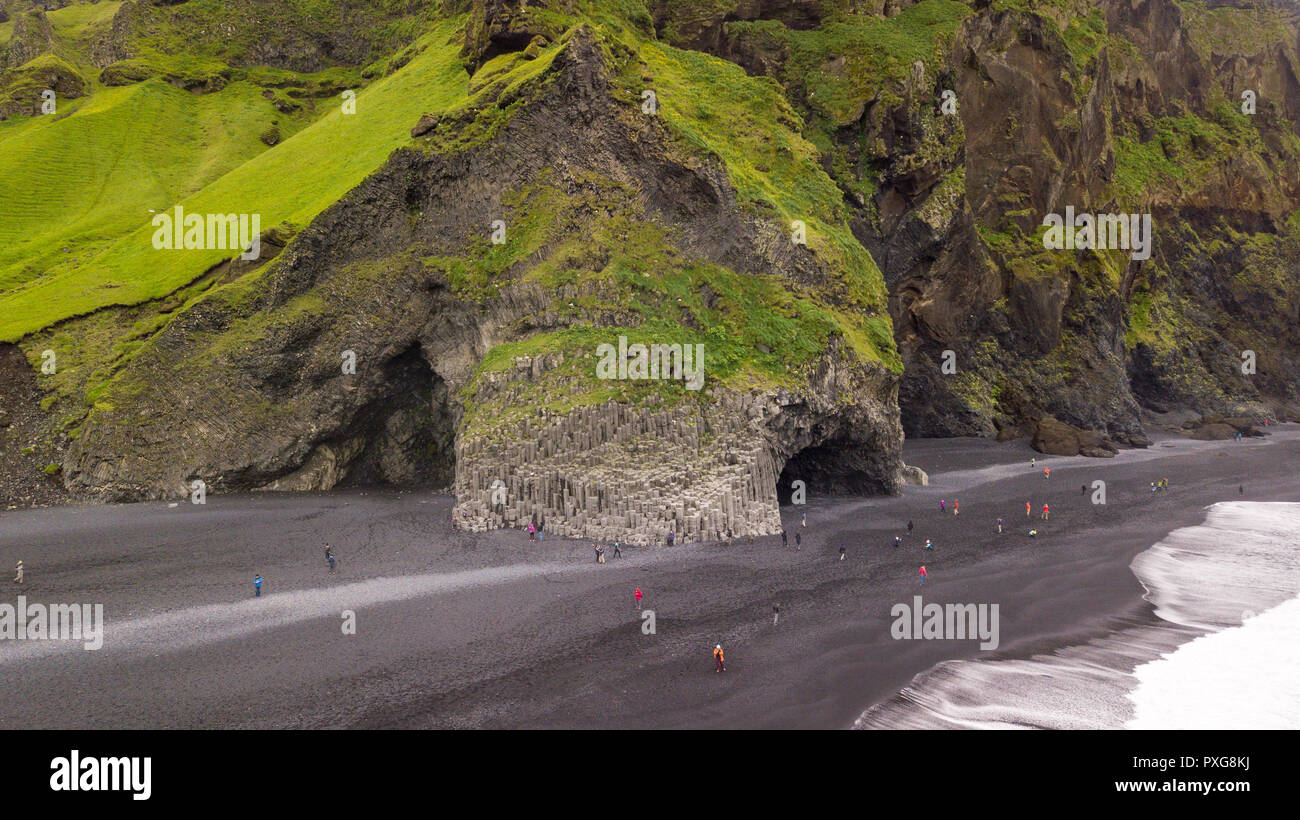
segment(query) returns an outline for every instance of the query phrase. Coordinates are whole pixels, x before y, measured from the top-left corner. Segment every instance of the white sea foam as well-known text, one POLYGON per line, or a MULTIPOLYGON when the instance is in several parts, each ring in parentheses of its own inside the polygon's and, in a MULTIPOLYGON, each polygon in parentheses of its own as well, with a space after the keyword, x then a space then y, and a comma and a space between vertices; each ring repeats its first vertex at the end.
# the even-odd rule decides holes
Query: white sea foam
POLYGON ((1180 529, 1133 560, 1132 566, 1159 618, 1152 624, 1142 619, 1117 620, 1113 632, 1092 642, 1025 659, 945 662, 918 676, 897 696, 866 711, 854 728, 1027 727, 1056 728, 1295 728, 1300 726, 1300 596, 1300 504, 1229 502, 1212 506, 1203 525, 1180 529))

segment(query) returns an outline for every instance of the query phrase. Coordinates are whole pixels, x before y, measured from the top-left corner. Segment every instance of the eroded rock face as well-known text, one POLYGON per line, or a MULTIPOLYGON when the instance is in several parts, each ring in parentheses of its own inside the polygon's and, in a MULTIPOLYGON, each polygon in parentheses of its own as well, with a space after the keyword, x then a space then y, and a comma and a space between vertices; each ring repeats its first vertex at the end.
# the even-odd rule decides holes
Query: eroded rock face
MULTIPOLYGON (((905 365, 900 397, 904 429, 912 436, 995 435, 1002 439, 1030 433, 1045 414, 1125 443, 1143 444, 1143 414, 1188 408, 1195 412, 1287 416, 1298 398, 1300 343, 1292 318, 1300 292, 1296 230, 1284 224, 1300 205, 1295 141, 1300 112, 1300 14, 1291 3, 1216 3, 1214 13, 1172 0, 1106 0, 1096 3, 970 4, 971 12, 953 30, 948 51, 916 62, 903 77, 853 76, 851 54, 820 53, 821 65, 808 59, 809 41, 784 34, 808 3, 764 4, 760 14, 738 0, 692 18, 667 2, 655 8, 660 31, 682 45, 703 48, 783 83, 792 101, 830 144, 826 164, 861 213, 853 228, 887 277, 896 339, 905 365), (1068 253, 1035 259, 1034 236, 1045 213, 1075 210, 1151 212, 1156 228, 1153 258, 1107 263, 1068 253), (1232 116, 1246 90, 1264 101, 1245 127, 1260 140, 1217 149, 1196 129, 1235 128, 1232 116), (1180 168, 1178 181, 1145 179, 1150 152, 1180 168), (837 77, 834 106, 807 75, 811 68, 837 77), (1270 358, 1251 378, 1242 378, 1239 359, 1245 349, 1270 358), (950 90, 959 106, 953 116, 940 113, 941 93, 950 90), (1089 30, 1105 33, 1086 49, 1077 46, 1089 30), (941 368, 949 354, 956 359, 956 373, 941 368), (760 29, 738 21, 772 20, 760 29)), ((914 5, 906 2, 856 5, 854 20, 883 20, 914 5)))
MULTIPOLYGON (((706 400, 667 407, 630 407, 613 403, 578 409, 561 416, 541 413, 514 426, 501 438, 463 437, 457 441, 456 525, 472 530, 539 523, 554 534, 646 544, 663 543, 671 531, 679 542, 716 540, 730 531, 737 535, 772 535, 781 531, 778 500, 789 498, 792 481, 802 481, 807 495, 878 494, 898 491, 901 439, 895 407, 896 380, 887 370, 848 363, 837 346, 826 353, 806 391, 740 391, 717 387, 706 400)), ((490 392, 508 400, 548 369, 544 362, 521 361, 507 378, 481 384, 477 399, 490 392)))
POLYGON ((538 37, 540 43, 550 43, 563 32, 546 16, 545 11, 552 6, 572 11, 572 0, 474 0, 473 11, 462 55, 473 70, 500 54, 523 51, 538 37))
POLYGON ((585 314, 573 305, 587 294, 567 285, 552 293, 525 278, 526 263, 495 280, 491 297, 473 299, 428 259, 446 259, 482 242, 483 230, 510 208, 502 201, 527 183, 573 196, 616 189, 627 192, 623 207, 667 238, 673 254, 747 274, 773 274, 811 288, 834 279, 821 260, 791 244, 776 226, 739 205, 726 173, 717 163, 683 153, 659 122, 630 114, 638 104, 615 97, 606 60, 589 29, 574 32, 536 84, 495 105, 515 107, 490 142, 464 150, 442 150, 440 142, 486 106, 438 119, 420 143, 396 151, 385 166, 300 233, 261 277, 212 294, 184 313, 130 361, 101 409, 92 413, 65 464, 69 487, 111 498, 172 497, 200 478, 211 492, 247 489, 306 490, 365 480, 455 487, 458 525, 470 529, 525 525, 534 519, 556 534, 650 544, 672 531, 685 540, 779 532, 777 481, 804 480, 810 492, 895 492, 901 443, 895 374, 880 363, 859 361, 833 341, 799 388, 713 385, 673 400, 582 403, 556 410, 576 377, 569 366, 592 350, 516 358, 510 368, 485 367, 485 357, 497 347, 577 324, 616 327, 626 317, 585 314), (355 375, 341 372, 349 352, 356 362, 355 375), (505 489, 504 500, 493 498, 494 482, 505 489))

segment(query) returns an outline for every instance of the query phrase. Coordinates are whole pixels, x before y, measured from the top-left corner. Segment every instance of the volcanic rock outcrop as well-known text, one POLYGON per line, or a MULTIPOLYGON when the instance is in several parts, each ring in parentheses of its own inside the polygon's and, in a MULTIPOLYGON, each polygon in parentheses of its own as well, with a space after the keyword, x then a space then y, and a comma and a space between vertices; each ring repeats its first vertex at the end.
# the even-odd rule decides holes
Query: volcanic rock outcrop
POLYGON ((736 340, 706 332, 710 315, 784 322, 825 315, 805 294, 841 292, 844 273, 813 249, 795 244, 774 222, 740 201, 721 161, 686 146, 621 83, 637 61, 619 45, 579 26, 537 60, 528 79, 489 82, 469 106, 416 130, 423 135, 295 237, 265 272, 238 280, 186 309, 125 366, 71 448, 65 470, 70 487, 109 498, 173 497, 202 479, 209 493, 242 489, 310 490, 367 480, 455 487, 457 525, 471 529, 541 523, 552 533, 650 544, 673 532, 683 541, 779 532, 778 484, 802 480, 810 493, 895 492, 901 470, 896 371, 833 331, 798 366, 769 377, 736 360, 736 340), (702 343, 705 351, 703 389, 693 392, 679 382, 603 381, 595 377, 597 347, 624 334, 650 341, 702 343), (675 319, 679 328, 638 320, 630 306, 655 301, 675 319), (782 313, 778 315, 727 290, 760 284, 782 313), (496 223, 505 237, 499 245, 488 238, 496 223), (656 280, 677 282, 666 295, 656 280))

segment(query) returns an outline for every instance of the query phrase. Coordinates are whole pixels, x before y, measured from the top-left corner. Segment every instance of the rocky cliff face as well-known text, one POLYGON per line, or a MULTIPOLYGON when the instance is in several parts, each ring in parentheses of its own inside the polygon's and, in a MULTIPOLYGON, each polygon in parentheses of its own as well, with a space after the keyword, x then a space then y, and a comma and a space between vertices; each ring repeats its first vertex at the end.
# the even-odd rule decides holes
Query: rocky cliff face
POLYGON ((1143 442, 1143 424, 1164 412, 1293 417, 1297 412, 1297 335, 1286 327, 1298 297, 1295 258, 1298 224, 1297 7, 1289 2, 1179 3, 1172 0, 1108 0, 1099 3, 895 2, 877 4, 876 14, 848 14, 835 3, 735 3, 700 16, 668 1, 657 4, 656 22, 663 36, 711 51, 778 80, 818 134, 828 167, 860 212, 854 228, 885 273, 904 371, 899 398, 908 435, 1020 435, 1058 419, 1127 442, 1143 442), (1044 252, 1041 219, 1068 206, 1080 212, 1153 214, 1154 255, 1140 262, 1114 252, 1044 252), (892 59, 870 60, 846 46, 886 45, 892 59), (1242 374, 1242 353, 1249 350, 1268 359, 1253 375, 1242 374), (1241 111, 1248 90, 1257 104, 1254 114, 1241 111))
POLYGON ((810 492, 893 492, 900 467, 896 369, 864 358, 862 343, 825 328, 804 334, 809 292, 851 302, 842 270, 815 249, 799 245, 738 196, 724 163, 683 143, 669 120, 644 113, 637 93, 645 66, 621 41, 580 25, 536 58, 502 55, 516 69, 475 78, 483 90, 465 109, 421 122, 419 139, 295 238, 273 264, 194 304, 147 344, 115 379, 69 452, 65 468, 69 487, 113 498, 175 496, 200 479, 208 489, 323 489, 355 480, 455 486, 458 525, 474 529, 541 521, 554 533, 648 543, 673 532, 690 539, 778 532, 777 485, 802 479, 810 492), (646 383, 597 379, 597 349, 623 335, 649 342, 701 344, 705 358, 701 391, 673 381, 646 383), (808 351, 802 360, 776 358, 768 373, 736 360, 736 340, 708 334, 710 318, 727 316, 743 336, 759 321, 786 321, 808 351), (741 298, 758 281, 781 315, 741 298), (487 239, 499 219, 503 243, 487 239), (355 375, 340 364, 354 353, 355 375))
MULTIPOLYGON (((552 533, 632 543, 775 532, 778 501, 800 480, 811 494, 896 491, 901 435, 1028 437, 1040 451, 1107 457, 1163 419, 1204 419, 1208 436, 1270 417, 1300 417, 1300 12, 1289 2, 942 0, 721 0, 711 3, 571 3, 566 0, 466 0, 427 9, 395 4, 398 16, 357 35, 259 37, 274 4, 248 0, 256 14, 230 42, 209 30, 199 50, 225 65, 311 69, 358 63, 423 11, 466 22, 451 46, 465 66, 466 102, 427 113, 381 169, 288 240, 266 242, 274 261, 209 270, 161 305, 94 320, 86 337, 113 356, 93 374, 81 414, 61 419, 64 481, 73 492, 117 499, 178 496, 199 479, 211 490, 304 490, 375 481, 453 488, 458 525, 473 529, 543 522, 552 533), (1046 248, 1044 217, 1065 212, 1151 216, 1152 251, 1046 248), (703 389, 672 379, 601 379, 601 347, 629 343, 704 346, 703 389)), ((126 2, 93 50, 107 83, 157 76, 203 94, 227 81, 184 60, 142 59, 183 27, 185 7, 126 2)), ((36 14, 9 49, 44 48, 36 14)), ((417 50, 412 44, 363 75, 399 71, 417 50)), ((364 3, 324 4, 347 19, 370 21, 364 3)))

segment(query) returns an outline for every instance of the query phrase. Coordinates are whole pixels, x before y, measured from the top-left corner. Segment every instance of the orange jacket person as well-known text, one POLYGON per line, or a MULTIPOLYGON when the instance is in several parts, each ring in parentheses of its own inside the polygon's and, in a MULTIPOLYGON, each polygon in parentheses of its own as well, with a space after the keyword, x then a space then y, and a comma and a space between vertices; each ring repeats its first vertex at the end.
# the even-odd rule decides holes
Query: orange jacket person
POLYGON ((724 652, 720 644, 717 644, 713 652, 716 667, 715 672, 725 672, 724 652))

